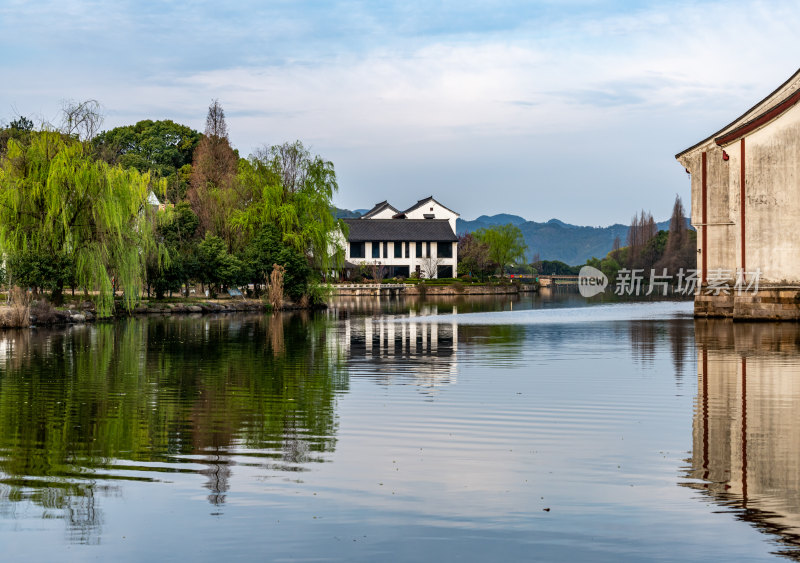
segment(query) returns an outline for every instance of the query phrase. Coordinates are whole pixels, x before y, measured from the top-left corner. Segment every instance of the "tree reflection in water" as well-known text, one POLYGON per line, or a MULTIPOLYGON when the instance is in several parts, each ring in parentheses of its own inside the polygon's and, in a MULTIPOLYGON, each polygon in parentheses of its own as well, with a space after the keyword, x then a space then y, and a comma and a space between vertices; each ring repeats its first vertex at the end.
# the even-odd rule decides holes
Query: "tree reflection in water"
POLYGON ((740 519, 773 536, 779 542, 781 555, 800 560, 800 329, 796 324, 737 323, 721 320, 697 320, 695 324, 698 361, 698 389, 693 424, 693 448, 686 486, 696 490, 733 512, 740 519))
POLYGON ((240 447, 259 451, 265 467, 294 469, 303 463, 323 461, 322 454, 334 450, 336 429, 335 396, 347 389, 347 376, 334 347, 326 345, 326 319, 304 315, 276 315, 272 316, 136 319, 118 323, 74 327, 68 330, 7 331, 0 342, 0 512, 12 519, 19 506, 37 506, 43 517, 65 518, 71 540, 89 544, 99 540, 102 512, 97 503, 99 496, 120 493, 113 483, 122 480, 152 480, 152 471, 175 471, 166 464, 191 462, 204 464, 209 501, 216 506, 224 503, 233 466, 232 455, 240 447))
POLYGON ((631 344, 633 359, 641 364, 650 365, 654 364, 656 352, 660 349, 658 345, 663 339, 668 339, 676 381, 680 385, 687 369, 686 364, 691 362, 693 334, 691 324, 684 319, 673 319, 655 322, 651 321, 633 321, 628 323, 628 337, 631 344))

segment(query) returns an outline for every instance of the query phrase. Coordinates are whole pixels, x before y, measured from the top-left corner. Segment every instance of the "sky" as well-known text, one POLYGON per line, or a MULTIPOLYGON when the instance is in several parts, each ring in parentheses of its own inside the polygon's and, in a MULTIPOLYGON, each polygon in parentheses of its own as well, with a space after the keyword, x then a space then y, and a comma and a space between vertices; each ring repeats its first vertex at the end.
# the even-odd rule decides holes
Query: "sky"
POLYGON ((0 120, 7 122, 22 114, 39 122, 58 123, 63 100, 98 99, 105 110, 104 130, 146 119, 171 119, 202 131, 209 102, 218 98, 225 111, 232 145, 245 157, 259 147, 298 139, 335 166, 340 189, 333 203, 347 209, 369 208, 383 199, 402 209, 430 195, 468 220, 483 214, 512 213, 538 222, 553 218, 593 227, 626 222, 640 209, 652 212, 658 221, 669 217, 676 194, 689 203, 689 178, 673 156, 721 128, 775 89, 800 67, 800 57, 791 55, 800 23, 800 6, 794 1, 605 1, 583 0, 500 1, 240 1, 232 8, 218 1, 157 2, 153 1, 0 0, 0 120))

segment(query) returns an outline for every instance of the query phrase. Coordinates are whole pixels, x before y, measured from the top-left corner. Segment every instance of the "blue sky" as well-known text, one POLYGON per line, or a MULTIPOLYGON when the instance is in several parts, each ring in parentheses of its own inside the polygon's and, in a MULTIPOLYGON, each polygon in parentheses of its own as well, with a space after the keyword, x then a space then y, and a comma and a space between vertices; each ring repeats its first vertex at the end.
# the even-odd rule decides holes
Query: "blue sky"
POLYGON ((40 121, 58 122, 61 100, 96 98, 106 111, 105 129, 149 118, 174 120, 202 130, 209 100, 217 97, 225 108, 232 143, 245 156, 261 145, 299 139, 336 165, 341 190, 335 200, 340 207, 363 208, 385 199, 402 208, 430 194, 468 218, 507 211, 538 221, 554 218, 594 226, 626 221, 642 207, 660 219, 668 217, 676 192, 688 203, 688 179, 673 154, 704 138, 762 98, 800 67, 800 58, 791 55, 800 23, 800 6, 784 1, 605 2, 586 0, 523 2, 403 2, 313 1, 239 2, 232 8, 217 2, 40 1, 4 0, 0 5, 0 120, 25 115, 40 121))

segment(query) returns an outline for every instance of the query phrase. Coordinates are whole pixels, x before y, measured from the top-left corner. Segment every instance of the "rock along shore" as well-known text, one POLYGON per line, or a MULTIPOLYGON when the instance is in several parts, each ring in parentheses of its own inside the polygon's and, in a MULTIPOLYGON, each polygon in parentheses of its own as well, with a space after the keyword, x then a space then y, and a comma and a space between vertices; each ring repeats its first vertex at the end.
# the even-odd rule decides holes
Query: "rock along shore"
MULTIPOLYGON (((186 303, 149 301, 140 303, 131 311, 119 310, 110 318, 124 318, 132 316, 159 315, 199 315, 221 313, 245 312, 264 313, 272 309, 260 300, 249 299, 215 300, 191 301, 186 303)), ((45 326, 75 324, 91 322, 98 320, 94 303, 90 301, 69 303, 65 308, 55 308, 45 303, 31 303, 27 323, 10 321, 12 306, 0 306, 0 317, 4 321, 0 325, 5 328, 21 328, 31 326, 45 326)), ((301 307, 287 301, 280 310, 295 310, 301 307)))

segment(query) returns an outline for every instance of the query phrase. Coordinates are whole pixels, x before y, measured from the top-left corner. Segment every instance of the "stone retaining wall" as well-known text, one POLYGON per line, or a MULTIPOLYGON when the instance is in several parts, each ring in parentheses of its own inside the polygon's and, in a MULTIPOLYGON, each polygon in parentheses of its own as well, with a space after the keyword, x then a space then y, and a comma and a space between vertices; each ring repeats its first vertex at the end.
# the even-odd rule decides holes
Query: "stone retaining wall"
POLYGON ((757 293, 749 292, 744 292, 739 296, 734 290, 728 295, 699 295, 695 297, 694 316, 699 317, 721 317, 744 321, 753 320, 787 320, 796 321, 800 320, 800 286, 776 286, 774 287, 760 287, 757 293))
POLYGON ((426 285, 422 286, 415 284, 385 284, 381 285, 375 284, 350 284, 334 286, 333 295, 340 296, 376 296, 380 295, 391 296, 397 296, 404 295, 408 296, 429 295, 495 295, 514 294, 538 291, 538 284, 512 284, 499 286, 491 285, 464 285, 460 286, 450 285, 426 285))

